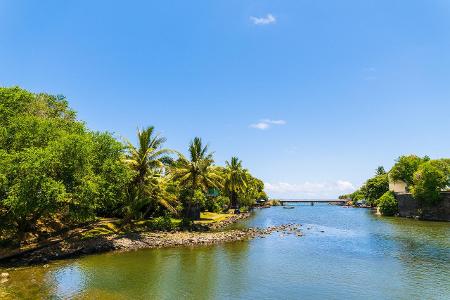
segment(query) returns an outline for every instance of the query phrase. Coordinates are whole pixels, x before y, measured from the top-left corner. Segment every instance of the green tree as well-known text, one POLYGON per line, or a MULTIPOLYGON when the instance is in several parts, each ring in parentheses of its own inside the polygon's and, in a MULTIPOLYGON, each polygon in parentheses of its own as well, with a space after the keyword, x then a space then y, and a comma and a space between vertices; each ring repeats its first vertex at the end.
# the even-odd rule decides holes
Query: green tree
POLYGON ((189 145, 189 159, 180 154, 178 159, 171 170, 172 178, 173 180, 178 181, 181 186, 186 187, 194 191, 199 189, 206 193, 209 187, 214 187, 219 188, 222 186, 221 181, 222 179, 216 167, 214 166, 213 153, 209 153, 207 145, 203 146, 201 138, 196 137, 189 145))
POLYGON ((249 172, 245 172, 245 178, 246 185, 244 189, 239 193, 239 206, 249 207, 255 204, 256 200, 268 200, 268 196, 264 191, 264 183, 259 179, 252 176, 249 172))
POLYGON ((376 170, 376 174, 377 176, 386 174, 386 172, 383 166, 378 166, 376 170))
POLYGON ((226 166, 223 171, 224 183, 224 187, 225 193, 229 196, 230 200, 230 207, 237 208, 239 204, 238 201, 238 195, 243 192, 247 185, 247 178, 246 174, 247 172, 242 166, 242 161, 236 157, 232 157, 230 161, 226 161, 226 166))
POLYGON ((426 160, 415 155, 408 155, 406 156, 401 156, 397 159, 395 164, 392 168, 389 173, 391 179, 395 181, 399 181, 399 180, 403 181, 409 185, 413 185, 414 174, 422 163, 426 160))
POLYGON ((372 206, 376 205, 377 200, 385 193, 389 190, 389 182, 388 175, 386 174, 381 174, 383 175, 378 175, 366 181, 365 186, 365 199, 367 200, 368 204, 372 206))
POLYGON ((436 202, 440 200, 441 191, 447 189, 450 184, 450 165, 447 160, 430 160, 420 165, 418 169, 414 174, 414 178, 412 192, 413 196, 419 200, 431 204, 436 202))
POLYGON ((55 161, 51 152, 45 149, 30 148, 21 152, 2 156, 0 163, 1 172, 8 183, 3 187, 6 191, 3 196, 2 203, 8 213, 9 220, 17 229, 21 233, 33 230, 37 220, 40 218, 44 218, 57 211, 60 206, 68 200, 65 187, 60 181, 54 179, 52 174, 55 169, 55 161))
POLYGON ((197 205, 194 200, 194 193, 199 190, 205 193, 212 187, 219 188, 222 186, 221 181, 222 179, 217 169, 214 165, 213 154, 208 152, 208 146, 203 144, 201 138, 197 137, 189 144, 189 159, 180 154, 178 160, 174 163, 170 169, 171 179, 179 183, 179 184, 182 189, 180 196, 186 205, 185 209, 185 213, 189 215, 193 206, 197 209, 197 205))
POLYGON ((130 189, 130 200, 127 206, 125 206, 126 214, 128 219, 133 218, 145 217, 157 203, 173 213, 176 213, 176 210, 172 204, 161 196, 164 192, 161 188, 162 181, 160 179, 164 172, 165 168, 164 161, 168 161, 167 157, 175 151, 168 149, 162 147, 166 139, 155 133, 153 125, 137 132, 138 144, 136 148, 131 142, 127 141, 127 157, 125 161, 134 171, 134 177, 130 189), (140 211, 146 206, 144 213, 140 211))
POLYGON ((44 220, 49 217, 59 219, 65 223, 92 219, 99 210, 111 211, 111 207, 120 205, 126 196, 126 186, 130 178, 127 166, 122 162, 123 146, 108 133, 97 133, 89 131, 82 122, 77 121, 74 111, 70 109, 64 97, 44 94, 34 94, 18 88, 0 88, 0 218, 20 232, 34 230, 38 220, 44 220))

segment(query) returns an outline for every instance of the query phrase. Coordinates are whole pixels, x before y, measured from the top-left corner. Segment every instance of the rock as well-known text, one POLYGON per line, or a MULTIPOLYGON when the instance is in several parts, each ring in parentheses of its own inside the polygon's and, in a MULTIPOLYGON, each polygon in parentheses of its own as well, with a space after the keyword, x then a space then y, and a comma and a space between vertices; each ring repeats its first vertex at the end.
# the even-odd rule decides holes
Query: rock
POLYGON ((3 278, 9 278, 10 275, 8 274, 10 273, 4 272, 2 273, 1 273, 0 277, 3 278))
POLYGON ((9 281, 9 279, 7 278, 2 278, 0 281, 1 284, 3 284, 9 281))

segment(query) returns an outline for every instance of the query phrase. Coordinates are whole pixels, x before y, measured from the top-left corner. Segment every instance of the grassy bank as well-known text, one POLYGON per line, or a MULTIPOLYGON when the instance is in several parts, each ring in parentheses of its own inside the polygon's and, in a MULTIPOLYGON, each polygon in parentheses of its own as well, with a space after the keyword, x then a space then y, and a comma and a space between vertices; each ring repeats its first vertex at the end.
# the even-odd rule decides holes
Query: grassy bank
MULTIPOLYGON (((122 236, 130 234, 148 234, 162 232, 181 232, 185 230, 181 219, 166 217, 155 218, 130 222, 125 224, 122 219, 104 218, 100 218, 93 222, 81 227, 67 229, 54 233, 49 237, 44 239, 33 236, 28 240, 24 240, 19 244, 12 244, 4 246, 0 251, 0 262, 11 257, 20 257, 21 253, 26 253, 51 246, 68 242, 73 243, 80 241, 86 241, 105 238, 113 236, 122 236)), ((246 214, 240 215, 236 215, 232 213, 224 213, 202 212, 199 220, 193 222, 192 226, 188 229, 191 231, 206 231, 210 228, 220 228, 221 224, 225 225, 236 221, 248 215, 246 214)))

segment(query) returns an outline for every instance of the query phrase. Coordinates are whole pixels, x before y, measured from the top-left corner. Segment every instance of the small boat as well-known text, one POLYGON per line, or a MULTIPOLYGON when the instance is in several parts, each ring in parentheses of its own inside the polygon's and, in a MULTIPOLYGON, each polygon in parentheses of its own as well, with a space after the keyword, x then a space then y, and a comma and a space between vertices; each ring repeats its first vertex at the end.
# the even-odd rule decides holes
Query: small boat
POLYGON ((294 206, 283 206, 284 209, 294 209, 294 206))

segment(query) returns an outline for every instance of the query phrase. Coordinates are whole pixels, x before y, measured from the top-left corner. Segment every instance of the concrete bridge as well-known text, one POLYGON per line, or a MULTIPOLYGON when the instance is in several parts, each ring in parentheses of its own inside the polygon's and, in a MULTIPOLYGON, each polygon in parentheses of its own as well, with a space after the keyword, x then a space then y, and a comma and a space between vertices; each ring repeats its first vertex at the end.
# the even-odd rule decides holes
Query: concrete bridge
POLYGON ((343 205, 347 202, 346 201, 345 199, 281 199, 280 202, 283 206, 287 204, 287 205, 297 203, 310 203, 311 207, 312 205, 313 207, 314 203, 330 203, 343 205))

